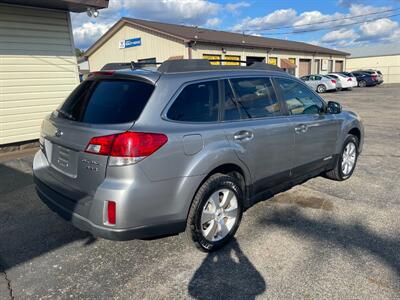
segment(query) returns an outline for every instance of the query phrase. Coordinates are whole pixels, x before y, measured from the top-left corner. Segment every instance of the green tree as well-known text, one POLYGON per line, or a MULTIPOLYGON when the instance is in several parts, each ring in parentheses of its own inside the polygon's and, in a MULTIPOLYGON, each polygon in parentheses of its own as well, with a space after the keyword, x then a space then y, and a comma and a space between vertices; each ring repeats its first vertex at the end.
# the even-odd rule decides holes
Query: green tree
POLYGON ((76 57, 79 57, 83 56, 84 52, 82 49, 76 48, 75 49, 75 53, 76 57))

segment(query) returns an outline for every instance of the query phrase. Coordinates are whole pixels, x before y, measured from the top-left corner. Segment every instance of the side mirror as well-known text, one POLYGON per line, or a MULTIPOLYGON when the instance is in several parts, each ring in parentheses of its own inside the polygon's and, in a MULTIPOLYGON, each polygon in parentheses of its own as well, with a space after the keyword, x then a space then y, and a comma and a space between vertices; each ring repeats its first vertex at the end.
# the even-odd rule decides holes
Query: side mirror
POLYGON ((331 114, 338 114, 342 112, 342 107, 340 103, 333 101, 329 101, 327 105, 326 112, 326 113, 331 114))

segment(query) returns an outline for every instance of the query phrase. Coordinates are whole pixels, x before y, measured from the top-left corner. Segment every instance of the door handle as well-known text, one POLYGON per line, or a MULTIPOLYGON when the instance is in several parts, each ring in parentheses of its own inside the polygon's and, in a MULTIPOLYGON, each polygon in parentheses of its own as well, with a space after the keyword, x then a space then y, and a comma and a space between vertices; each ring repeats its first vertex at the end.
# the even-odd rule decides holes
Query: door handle
POLYGON ((253 132, 245 130, 237 132, 236 132, 233 137, 235 140, 242 141, 246 141, 251 140, 255 137, 254 136, 253 132))
POLYGON ((296 127, 295 128, 295 132, 298 133, 305 133, 307 131, 308 127, 306 124, 302 124, 296 127))

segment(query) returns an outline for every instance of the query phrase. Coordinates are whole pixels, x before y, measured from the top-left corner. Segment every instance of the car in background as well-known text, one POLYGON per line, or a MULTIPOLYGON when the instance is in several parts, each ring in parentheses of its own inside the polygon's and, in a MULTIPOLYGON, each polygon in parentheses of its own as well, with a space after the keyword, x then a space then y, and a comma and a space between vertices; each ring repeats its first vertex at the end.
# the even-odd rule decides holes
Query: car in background
POLYGON ((339 74, 352 78, 352 79, 354 86, 355 87, 359 86, 358 85, 357 79, 355 75, 353 73, 349 72, 333 72, 333 74, 339 74))
POLYGON ((376 76, 374 76, 368 73, 357 71, 352 72, 352 74, 356 77, 358 84, 359 87, 376 86, 378 83, 376 76))
POLYGON ((337 81, 337 87, 340 89, 345 89, 350 90, 355 86, 357 86, 357 81, 355 78, 353 82, 353 80, 352 77, 348 77, 348 76, 336 73, 329 73, 327 76, 337 81))
POLYGON ((362 72, 370 74, 373 78, 377 78, 374 80, 378 82, 377 83, 378 85, 383 83, 384 82, 382 72, 378 70, 368 69, 364 69, 366 70, 358 70, 355 72, 362 72))
POLYGON ((319 93, 323 93, 327 91, 336 91, 337 89, 337 83, 335 79, 331 78, 328 77, 324 75, 317 74, 315 75, 309 75, 299 78, 303 81, 314 90, 318 92, 319 93))

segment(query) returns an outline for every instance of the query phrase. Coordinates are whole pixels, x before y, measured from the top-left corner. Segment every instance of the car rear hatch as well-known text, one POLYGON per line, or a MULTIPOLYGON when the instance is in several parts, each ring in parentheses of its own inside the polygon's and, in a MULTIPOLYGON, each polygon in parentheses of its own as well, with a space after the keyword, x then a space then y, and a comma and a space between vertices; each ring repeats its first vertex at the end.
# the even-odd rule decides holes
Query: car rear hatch
POLYGON ((154 89, 154 84, 141 78, 129 77, 123 78, 110 74, 110 76, 94 76, 79 85, 59 108, 43 121, 40 143, 50 166, 42 170, 38 170, 36 176, 46 184, 69 198, 77 201, 95 193, 96 189, 103 181, 106 175, 108 156, 86 151, 89 142, 94 138, 125 132, 131 128, 139 116, 151 95, 154 89))

